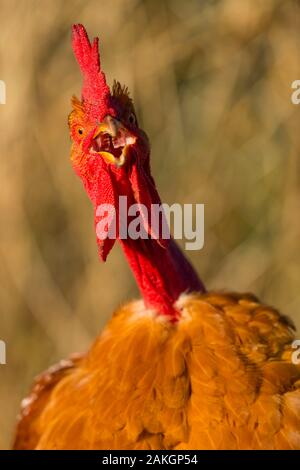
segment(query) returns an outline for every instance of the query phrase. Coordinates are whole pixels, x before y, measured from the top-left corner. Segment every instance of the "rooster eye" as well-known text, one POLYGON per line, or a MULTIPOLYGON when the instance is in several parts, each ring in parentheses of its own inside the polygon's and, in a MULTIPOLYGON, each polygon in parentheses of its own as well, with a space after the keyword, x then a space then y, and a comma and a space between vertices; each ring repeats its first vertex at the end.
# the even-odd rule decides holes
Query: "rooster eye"
POLYGON ((135 113, 132 113, 130 114, 128 119, 130 124, 132 125, 136 124, 136 118, 134 114, 135 113))
POLYGON ((78 134, 81 135, 83 134, 83 129, 79 128, 78 130, 78 134))

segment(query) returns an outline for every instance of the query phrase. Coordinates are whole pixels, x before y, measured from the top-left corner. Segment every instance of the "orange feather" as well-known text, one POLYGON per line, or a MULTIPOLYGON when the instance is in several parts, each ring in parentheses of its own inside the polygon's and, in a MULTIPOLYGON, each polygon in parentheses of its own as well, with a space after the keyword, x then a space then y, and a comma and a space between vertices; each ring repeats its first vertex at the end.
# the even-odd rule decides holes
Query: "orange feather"
POLYGON ((24 403, 18 425, 14 449, 246 449, 300 449, 300 367, 292 364, 290 346, 294 336, 294 328, 290 321, 271 308, 262 305, 251 295, 209 293, 183 296, 178 301, 177 306, 181 312, 181 319, 175 324, 145 308, 142 301, 132 302, 118 311, 87 354, 80 358, 71 359, 45 373, 37 379, 30 396, 24 403))

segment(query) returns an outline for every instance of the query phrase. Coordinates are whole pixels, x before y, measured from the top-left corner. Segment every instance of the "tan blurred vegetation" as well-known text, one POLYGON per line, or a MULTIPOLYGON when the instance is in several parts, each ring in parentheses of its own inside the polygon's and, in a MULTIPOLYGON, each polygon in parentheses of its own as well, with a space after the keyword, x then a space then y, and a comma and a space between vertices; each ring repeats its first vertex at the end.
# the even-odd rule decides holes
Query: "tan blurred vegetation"
POLYGON ((66 122, 71 94, 80 94, 81 78, 70 47, 70 25, 75 22, 83 22, 91 35, 100 35, 103 64, 110 84, 115 77, 131 88, 140 120, 152 141, 152 167, 163 199, 167 202, 204 202, 206 206, 206 239, 204 251, 187 253, 209 287, 251 291, 291 316, 300 326, 300 216, 300 193, 299 136, 300 106, 291 105, 291 82, 300 78, 300 28, 299 3, 291 0, 189 0, 185 2, 178 0, 66 0, 0 0, 0 78, 7 84, 7 104, 0 107, 1 143, 1 213, 0 290, 1 298, 0 339, 6 340, 8 365, 0 367, 0 448, 8 448, 20 400, 26 394, 34 376, 52 363, 74 351, 82 351, 87 347, 119 304, 137 295, 137 289, 119 248, 114 249, 105 265, 100 264, 97 257, 91 205, 69 163, 69 140, 66 122))

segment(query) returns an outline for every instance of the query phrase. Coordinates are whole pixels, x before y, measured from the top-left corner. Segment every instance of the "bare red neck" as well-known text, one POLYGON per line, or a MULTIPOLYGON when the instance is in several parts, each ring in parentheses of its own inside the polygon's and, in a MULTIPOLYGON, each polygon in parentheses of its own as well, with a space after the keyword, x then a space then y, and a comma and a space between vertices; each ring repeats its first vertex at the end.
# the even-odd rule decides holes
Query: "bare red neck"
POLYGON ((120 240, 123 249, 145 302, 146 307, 153 308, 160 313, 170 317, 175 320, 178 316, 174 304, 181 294, 185 292, 205 292, 205 288, 191 265, 185 257, 173 239, 171 239, 167 248, 161 247, 156 241, 151 239, 145 240, 140 239, 136 240, 126 239, 128 240, 120 240))
MULTIPOLYGON (((159 313, 170 317, 175 320, 178 316, 174 304, 182 293, 195 292, 205 292, 205 288, 195 271, 173 239, 167 240, 158 240, 150 236, 146 239, 132 239, 128 234, 128 238, 117 237, 120 242, 145 302, 146 308, 152 308, 159 313)), ((145 203, 150 214, 149 203, 162 204, 150 174, 143 174, 142 169, 135 174, 139 178, 145 178, 140 181, 135 181, 132 175, 132 168, 120 170, 113 168, 99 167, 99 159, 89 159, 90 168, 86 175, 81 175, 88 193, 94 204, 95 208, 104 201, 114 205, 118 219, 120 211, 119 196, 126 196, 128 205, 139 203, 145 203)), ((108 253, 114 244, 114 240, 107 239, 103 242, 98 240, 99 256, 105 261, 108 253)), ((131 219, 127 216, 127 228, 131 219)))
MULTIPOLYGON (((175 320, 178 316, 174 304, 182 293, 193 292, 204 292, 205 288, 191 265, 173 239, 167 240, 162 239, 156 240, 150 236, 146 239, 139 238, 135 240, 129 238, 120 240, 123 250, 135 277, 146 306, 154 309, 158 312, 175 320)), ((149 214, 151 210, 150 204, 162 204, 150 171, 150 166, 146 167, 148 171, 144 172, 142 167, 133 166, 126 177, 119 177, 119 196, 122 189, 128 197, 128 202, 132 204, 137 202, 146 205, 149 214), (122 181, 123 188, 120 187, 120 181, 122 181)))

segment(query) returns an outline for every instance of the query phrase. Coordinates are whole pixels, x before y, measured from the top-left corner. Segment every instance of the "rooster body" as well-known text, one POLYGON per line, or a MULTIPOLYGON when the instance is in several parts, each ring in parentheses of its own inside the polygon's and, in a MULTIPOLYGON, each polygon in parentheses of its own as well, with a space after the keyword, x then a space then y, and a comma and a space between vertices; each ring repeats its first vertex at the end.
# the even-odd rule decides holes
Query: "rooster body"
POLYGON ((15 448, 46 449, 300 449, 300 368, 292 364, 290 345, 293 338, 293 329, 289 321, 274 310, 262 305, 252 295, 224 294, 182 295, 177 304, 182 319, 175 324, 145 308, 142 301, 132 302, 117 312, 86 355, 66 361, 37 378, 31 394, 24 404, 15 444, 15 448))
MULTIPOLYGON (((207 293, 203 284, 173 240, 164 241, 151 225, 145 223, 144 229, 151 237, 146 240, 119 240, 142 293, 143 300, 130 303, 119 310, 87 353, 63 362, 38 377, 28 398, 23 402, 14 445, 14 449, 300 449, 300 367, 291 362, 294 328, 292 322, 272 308, 263 305, 251 294, 207 293)), ((73 29, 73 47, 84 77, 82 102, 73 98, 73 110, 69 119, 72 141, 72 162, 95 208, 95 226, 100 222, 97 207, 101 204, 112 204, 118 210, 117 196, 126 195, 130 203, 142 204, 147 208, 161 202, 150 172, 149 158, 150 150, 146 135, 138 126, 132 102, 126 89, 116 84, 111 94, 100 66, 97 39, 91 45, 83 27, 79 25, 73 29)), ((109 223, 105 234, 97 239, 100 258, 105 260, 115 241, 108 237, 109 223)))

